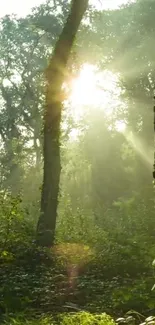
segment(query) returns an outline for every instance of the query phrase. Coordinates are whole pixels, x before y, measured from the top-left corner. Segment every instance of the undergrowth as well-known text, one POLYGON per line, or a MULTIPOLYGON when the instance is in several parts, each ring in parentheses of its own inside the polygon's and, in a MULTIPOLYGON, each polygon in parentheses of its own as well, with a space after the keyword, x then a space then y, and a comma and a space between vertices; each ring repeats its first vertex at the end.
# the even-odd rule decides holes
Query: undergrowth
POLYGON ((80 312, 78 313, 71 313, 60 315, 56 318, 48 317, 43 317, 39 319, 29 320, 24 319, 22 316, 18 316, 14 318, 9 317, 3 321, 3 324, 8 325, 114 325, 115 323, 113 319, 108 315, 104 313, 102 314, 95 314, 95 315, 85 312, 80 312))

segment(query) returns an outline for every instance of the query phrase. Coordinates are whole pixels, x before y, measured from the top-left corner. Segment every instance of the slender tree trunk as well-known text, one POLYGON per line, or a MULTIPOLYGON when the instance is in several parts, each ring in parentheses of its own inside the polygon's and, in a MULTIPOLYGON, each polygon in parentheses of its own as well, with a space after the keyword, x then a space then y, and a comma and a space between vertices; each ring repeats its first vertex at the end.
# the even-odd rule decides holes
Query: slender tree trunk
POLYGON ((67 21, 57 42, 46 72, 46 79, 47 83, 46 90, 46 99, 44 123, 44 168, 43 183, 41 201, 41 212, 38 223, 37 230, 37 241, 39 245, 50 247, 54 242, 55 231, 58 201, 60 173, 61 171, 60 156, 60 129, 62 106, 62 86, 64 82, 67 71, 67 64, 80 23, 87 8, 88 2, 90 0, 72 0, 70 12, 67 21))

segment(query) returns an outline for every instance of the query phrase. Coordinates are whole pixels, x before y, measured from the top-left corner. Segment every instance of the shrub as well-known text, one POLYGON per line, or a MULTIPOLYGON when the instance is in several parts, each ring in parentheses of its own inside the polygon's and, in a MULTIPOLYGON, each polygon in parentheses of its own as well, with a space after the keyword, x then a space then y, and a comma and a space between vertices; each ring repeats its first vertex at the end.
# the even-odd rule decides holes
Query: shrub
POLYGON ((105 313, 101 314, 95 314, 95 315, 85 312, 78 312, 80 313, 72 314, 68 314, 62 317, 61 325, 113 325, 115 324, 112 318, 106 314, 105 313))

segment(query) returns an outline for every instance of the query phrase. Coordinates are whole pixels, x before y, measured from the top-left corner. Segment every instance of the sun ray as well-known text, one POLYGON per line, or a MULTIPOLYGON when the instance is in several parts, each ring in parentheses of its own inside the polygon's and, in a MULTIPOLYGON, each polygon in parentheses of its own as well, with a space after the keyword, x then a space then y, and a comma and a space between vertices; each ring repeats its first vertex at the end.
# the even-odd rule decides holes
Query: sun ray
POLYGON ((152 167, 153 163, 153 150, 150 148, 146 147, 146 146, 143 142, 142 144, 142 140, 131 131, 129 131, 126 129, 124 133, 125 138, 132 147, 142 158, 146 163, 149 166, 147 167, 152 167))

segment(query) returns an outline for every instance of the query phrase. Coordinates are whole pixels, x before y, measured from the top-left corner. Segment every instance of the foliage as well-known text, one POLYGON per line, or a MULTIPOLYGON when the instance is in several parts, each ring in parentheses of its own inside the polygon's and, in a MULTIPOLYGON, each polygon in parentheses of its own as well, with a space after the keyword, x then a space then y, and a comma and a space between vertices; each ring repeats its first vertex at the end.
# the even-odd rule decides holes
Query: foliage
POLYGON ((111 317, 105 314, 96 315, 92 315, 88 313, 85 312, 81 312, 81 313, 76 314, 72 316, 70 314, 63 317, 61 324, 64 325, 70 324, 68 325, 76 324, 74 325, 83 324, 90 324, 90 325, 95 323, 100 325, 112 324, 110 325, 115 324, 111 317))
MULTIPOLYGON (((116 316, 122 316, 130 309, 149 315, 154 313, 155 292, 151 289, 154 283, 154 271, 151 264, 155 256, 154 233, 155 226, 154 209, 155 200, 152 182, 153 148, 153 105, 152 101, 154 88, 154 38, 155 22, 154 18, 155 2, 151 0, 138 0, 117 10, 106 11, 88 10, 86 19, 81 25, 69 64, 66 79, 67 96, 71 92, 72 78, 77 76, 82 63, 94 63, 99 71, 110 70, 119 77, 120 96, 115 102, 106 100, 106 108, 111 109, 113 113, 108 115, 102 106, 81 107, 82 115, 76 119, 73 104, 69 98, 65 99, 62 125, 61 148, 61 160, 62 166, 56 238, 55 248, 44 250, 35 245, 35 227, 39 215, 40 197, 40 187, 42 180, 42 115, 44 104, 44 71, 51 53, 68 13, 69 1, 56 1, 60 6, 58 11, 53 0, 38 7, 27 17, 18 19, 15 15, 1 18, 0 53, 0 99, 1 103, 0 118, 0 247, 0 307, 1 313, 13 314, 8 323, 24 324, 32 316, 45 314, 44 322, 49 322, 45 317, 50 312, 65 313, 65 302, 72 302, 93 313, 107 313, 116 316), (125 132, 118 132, 115 126, 117 121, 124 121, 127 126, 125 132), (14 316, 18 312, 27 314, 24 318, 14 316), (78 135, 75 139, 71 136, 71 131, 76 130, 78 135)), ((63 322, 91 322, 94 315, 83 314, 64 316, 63 322)), ((34 323, 42 323, 42 319, 36 319, 34 323)), ((109 81, 103 80, 103 86, 109 81)), ((110 91, 109 98, 114 97, 110 91)))
MULTIPOLYGON (((64 325, 68 324, 71 325, 83 325, 88 324, 93 325, 94 323, 97 325, 113 325, 115 324, 112 318, 104 313, 99 315, 95 314, 95 315, 85 312, 79 312, 81 313, 59 315, 59 317, 57 317, 57 322, 54 318, 48 317, 43 317, 39 319, 31 321, 27 321, 26 324, 31 325, 51 325, 55 324, 64 325)), ((24 319, 23 321, 21 317, 14 319, 9 318, 7 322, 4 324, 8 324, 12 325, 14 324, 21 325, 25 324, 25 320, 24 319)))

